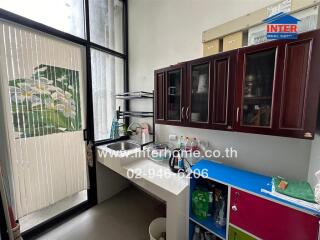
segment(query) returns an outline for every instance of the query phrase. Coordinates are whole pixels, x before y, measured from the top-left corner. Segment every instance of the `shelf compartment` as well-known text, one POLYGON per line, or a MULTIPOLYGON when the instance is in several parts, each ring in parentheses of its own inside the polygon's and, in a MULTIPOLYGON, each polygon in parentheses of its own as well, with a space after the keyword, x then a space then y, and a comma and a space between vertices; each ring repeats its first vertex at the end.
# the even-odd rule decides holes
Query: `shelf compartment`
MULTIPOLYGON (((227 226, 221 227, 220 227, 215 224, 213 216, 210 216, 205 219, 201 220, 197 218, 193 212, 192 205, 192 195, 193 191, 199 187, 199 189, 207 189, 211 191, 213 185, 215 189, 219 189, 221 192, 225 197, 226 205, 229 201, 228 196, 228 186, 212 180, 208 178, 200 176, 200 175, 193 173, 191 177, 190 184, 190 196, 189 217, 190 221, 192 221, 209 231, 218 237, 222 239, 226 239, 227 226)), ((227 214, 227 207, 226 209, 226 216, 227 214)), ((215 190, 214 189, 213 194, 215 194, 214 192, 215 190)), ((228 218, 228 216, 225 217, 228 218)))
MULTIPOLYGON (((226 227, 221 228, 216 226, 214 223, 213 218, 208 218, 204 220, 198 220, 191 212, 189 219, 194 223, 200 226, 208 231, 212 233, 218 237, 224 240, 226 240, 226 227)), ((192 238, 192 235, 191 236, 192 238)))

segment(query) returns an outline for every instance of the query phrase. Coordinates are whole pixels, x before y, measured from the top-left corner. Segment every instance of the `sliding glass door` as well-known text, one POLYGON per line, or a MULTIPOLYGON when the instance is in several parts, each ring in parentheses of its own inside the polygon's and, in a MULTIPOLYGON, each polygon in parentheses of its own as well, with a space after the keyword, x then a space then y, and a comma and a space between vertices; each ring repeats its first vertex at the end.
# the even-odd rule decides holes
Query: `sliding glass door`
POLYGON ((54 225, 57 221, 77 212, 82 211, 97 203, 95 158, 90 157, 90 150, 93 154, 97 145, 110 142, 110 127, 119 106, 125 110, 128 106, 115 100, 114 95, 128 90, 127 0, 62 0, 57 2, 49 0, 32 0, 23 3, 19 0, 3 0, 0 4, 0 125, 0 147, 3 154, 0 159, 0 166, 4 173, 9 200, 26 236, 31 238, 36 233, 54 225))
POLYGON ((9 158, 5 163, 10 165, 13 190, 13 203, 16 215, 20 220, 22 231, 27 230, 47 219, 62 212, 71 207, 72 203, 61 203, 61 201, 77 202, 87 200, 86 194, 79 200, 65 200, 69 198, 79 198, 79 193, 88 188, 88 184, 85 145, 83 138, 83 131, 86 127, 85 118, 85 82, 84 47, 66 42, 52 37, 11 23, 0 22, 0 51, 1 61, 0 65, 1 83, 1 103, 5 112, 4 121, 9 149, 9 158), (44 209, 50 206, 50 212, 44 209))

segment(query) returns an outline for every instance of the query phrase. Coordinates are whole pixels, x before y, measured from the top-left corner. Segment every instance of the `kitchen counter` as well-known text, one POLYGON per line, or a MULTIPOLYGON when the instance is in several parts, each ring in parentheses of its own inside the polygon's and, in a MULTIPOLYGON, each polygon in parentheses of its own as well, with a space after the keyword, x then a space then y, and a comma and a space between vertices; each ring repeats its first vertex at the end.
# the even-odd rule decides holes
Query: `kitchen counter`
POLYGON ((187 219, 188 193, 189 179, 185 176, 179 176, 171 172, 168 164, 157 163, 144 156, 140 149, 129 150, 124 154, 119 154, 116 156, 110 156, 112 150, 109 149, 105 146, 99 146, 96 151, 97 161, 145 190, 153 195, 166 202, 167 210, 166 209, 167 224, 167 240, 178 240, 187 238, 187 229, 188 223, 187 219), (137 157, 139 152, 142 157, 137 157))

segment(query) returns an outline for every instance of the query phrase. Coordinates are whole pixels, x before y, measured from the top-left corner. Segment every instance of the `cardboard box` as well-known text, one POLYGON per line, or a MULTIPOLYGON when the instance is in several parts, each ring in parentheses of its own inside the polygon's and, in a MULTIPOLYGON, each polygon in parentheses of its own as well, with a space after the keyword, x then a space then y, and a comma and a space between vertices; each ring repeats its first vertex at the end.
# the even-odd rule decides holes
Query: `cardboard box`
POLYGON ((219 53, 220 48, 219 39, 216 39, 206 42, 203 43, 203 55, 204 57, 207 56, 213 55, 219 53))
POLYGON ((241 48, 243 45, 244 38, 243 37, 243 32, 241 31, 239 32, 238 32, 228 35, 223 38, 223 51, 227 51, 239 48, 241 48))

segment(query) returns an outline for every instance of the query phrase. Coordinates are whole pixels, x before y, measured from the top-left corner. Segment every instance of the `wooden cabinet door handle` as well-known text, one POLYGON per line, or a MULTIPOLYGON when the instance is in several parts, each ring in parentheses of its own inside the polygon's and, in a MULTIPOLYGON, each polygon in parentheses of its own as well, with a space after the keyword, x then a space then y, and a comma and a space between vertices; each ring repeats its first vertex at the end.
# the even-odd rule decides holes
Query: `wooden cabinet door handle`
POLYGON ((184 120, 184 105, 181 110, 181 119, 184 120))
POLYGON ((186 117, 188 121, 189 119, 189 107, 188 105, 186 112, 186 117))
POLYGON ((241 108, 237 107, 236 112, 236 121, 238 124, 239 120, 239 113, 240 109, 241 108))

